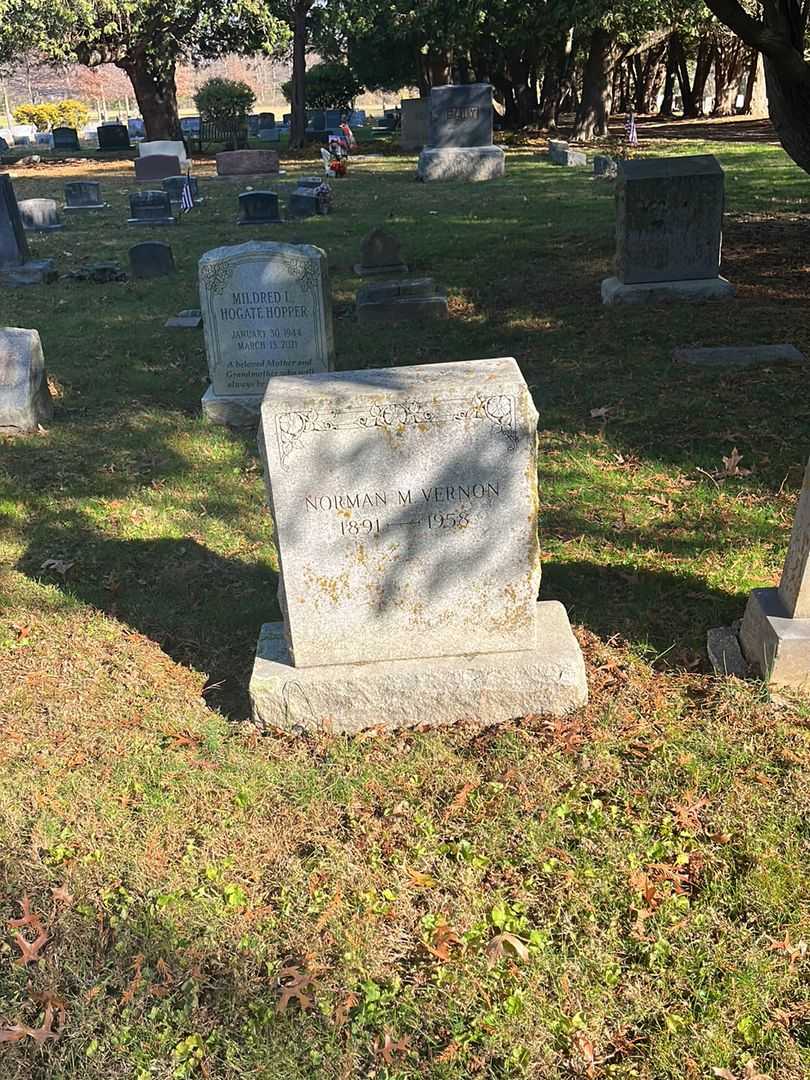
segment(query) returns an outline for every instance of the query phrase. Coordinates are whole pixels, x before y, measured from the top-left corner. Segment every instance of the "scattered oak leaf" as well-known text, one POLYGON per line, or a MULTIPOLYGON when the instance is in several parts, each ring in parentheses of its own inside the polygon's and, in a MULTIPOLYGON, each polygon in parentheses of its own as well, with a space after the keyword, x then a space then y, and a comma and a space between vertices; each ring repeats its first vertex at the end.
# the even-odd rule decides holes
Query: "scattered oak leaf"
POLYGON ((382 1044, 378 1040, 375 1046, 378 1055, 381 1056, 386 1065, 391 1066, 395 1064, 395 1056, 401 1058, 406 1055, 410 1047, 411 1040, 406 1035, 395 1042, 390 1034, 386 1032, 382 1044))
POLYGON ((525 962, 529 960, 529 952, 525 943, 515 935, 507 932, 503 932, 498 934, 491 940, 486 949, 486 954, 490 965, 494 965, 497 960, 507 954, 507 950, 511 950, 518 958, 525 962))
POLYGON ((351 1010, 359 1004, 359 998, 353 992, 349 992, 338 1006, 334 1009, 334 1022, 336 1027, 341 1028, 347 1021, 351 1010))
POLYGON ((471 792, 477 788, 478 782, 468 782, 461 787, 449 804, 445 812, 445 819, 462 810, 466 803, 471 792))
POLYGON ((75 564, 75 560, 71 561, 60 559, 50 558, 45 560, 41 566, 41 570, 51 570, 63 577, 64 577, 75 564))
POLYGON ((433 888, 437 885, 435 879, 430 875, 411 868, 406 868, 406 874, 413 884, 422 888, 433 888))
POLYGON ((695 798, 692 792, 686 794, 684 803, 674 804, 672 808, 677 824, 682 831, 693 833, 701 833, 703 828, 700 818, 701 811, 709 805, 709 799, 705 797, 695 798))
POLYGON ((53 898, 56 902, 65 904, 67 906, 73 905, 74 897, 68 890, 64 884, 57 887, 52 887, 51 891, 53 898))
POLYGON ((142 967, 144 960, 143 954, 137 954, 132 964, 133 972, 133 976, 128 986, 121 997, 120 1002, 123 1005, 131 1004, 136 994, 140 988, 143 982, 142 967))
POLYGON ((592 1042, 585 1033, 580 1031, 573 1036, 572 1042, 572 1046, 578 1058, 578 1064, 584 1065, 587 1075, 594 1076, 595 1060, 595 1050, 592 1042))
POLYGON ((745 468, 741 468, 739 464, 743 457, 735 446, 727 457, 722 456, 723 465, 723 469, 716 472, 716 478, 735 477, 744 477, 750 475, 752 470, 745 468))
POLYGON ((458 1055, 460 1048, 459 1044, 452 1040, 439 1054, 434 1060, 438 1063, 444 1063, 453 1059, 458 1055))
POLYGON ((446 923, 442 922, 436 928, 433 935, 433 941, 432 945, 426 944, 427 950, 441 961, 445 962, 450 959, 450 950, 453 946, 461 944, 461 939, 457 932, 450 928, 446 923))
POLYGON ((277 1006, 277 1012, 282 1013, 286 1011, 287 1007, 292 1000, 296 1001, 303 1012, 313 1007, 314 1001, 311 995, 306 992, 311 987, 312 979, 308 973, 301 971, 296 965, 288 965, 281 969, 277 978, 280 994, 277 1006))
POLYGON ((19 1041, 27 1037, 32 1038, 41 1048, 48 1039, 58 1040, 62 1034, 65 1013, 64 1005, 60 1003, 55 1011, 53 1004, 49 1002, 45 1008, 43 1022, 39 1028, 32 1028, 27 1025, 19 1024, 4 1028, 0 1028, 0 1043, 19 1041), (59 1022, 57 1029, 53 1030, 53 1021, 58 1014, 59 1022))

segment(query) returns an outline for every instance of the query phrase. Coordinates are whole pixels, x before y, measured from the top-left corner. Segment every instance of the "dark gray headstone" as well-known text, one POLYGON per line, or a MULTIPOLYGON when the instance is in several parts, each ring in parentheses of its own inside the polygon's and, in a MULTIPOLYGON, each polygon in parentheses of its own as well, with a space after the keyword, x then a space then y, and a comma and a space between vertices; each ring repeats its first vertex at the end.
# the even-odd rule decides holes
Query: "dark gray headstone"
POLYGON ((0 153, 8 150, 9 148, 7 141, 4 138, 0 137, 0 153))
POLYGON ((181 118, 180 124, 183 134, 198 135, 201 128, 201 118, 198 116, 194 116, 181 118))
POLYGON ((183 189, 187 180, 191 189, 192 198, 195 204, 202 201, 199 195, 199 186, 197 177, 191 176, 177 175, 164 178, 162 182, 162 187, 169 195, 171 201, 179 203, 183 189))
POLYGON ((79 151, 80 147, 78 134, 75 128, 69 127, 58 127, 53 129, 53 148, 57 150, 79 151))
POLYGON ((407 320, 420 321, 424 319, 446 318, 448 314, 447 292, 436 288, 432 278, 422 278, 364 285, 358 292, 356 299, 356 310, 359 321, 382 321, 393 322, 407 320))
POLYGON ((0 432, 14 433, 36 431, 39 425, 50 419, 53 413, 53 404, 48 385, 39 333, 35 329, 13 328, 0 328, 0 432))
POLYGON ((378 227, 371 230, 363 239, 361 246, 361 262, 355 266, 355 272, 362 275, 382 274, 387 273, 407 273, 407 266, 403 263, 400 253, 400 241, 394 234, 382 228, 378 227))
POLYGON ((48 232, 58 230, 64 227, 59 220, 56 200, 44 198, 33 198, 19 201, 18 205, 21 219, 25 230, 35 232, 48 232))
POLYGON ((129 197, 131 218, 127 221, 129 225, 146 224, 174 224, 175 219, 172 215, 170 199, 168 193, 162 190, 148 190, 140 192, 132 192, 129 197))
POLYGON ((618 279, 625 284, 710 279, 718 277, 720 261, 722 220, 724 201, 724 173, 713 154, 655 159, 638 159, 619 163, 616 189, 617 209, 616 219, 617 239, 616 272, 618 279))
POLYGON ((617 161, 608 155, 595 155, 593 159, 593 175, 596 177, 615 178, 617 174, 617 161))
POLYGON ((313 188, 296 188, 289 196, 287 200, 287 208, 289 216, 300 218, 326 213, 328 209, 323 209, 323 202, 313 188))
POLYGON ((493 124, 492 87, 486 83, 432 87, 430 97, 428 139, 429 147, 467 147, 488 146, 492 144, 493 124))
POLYGON ((265 130, 273 128, 276 126, 275 115, 271 112, 263 112, 258 114, 259 122, 259 130, 265 130))
POLYGON ((179 175, 181 168, 180 160, 175 156, 156 154, 151 154, 146 156, 137 158, 134 163, 136 178, 139 182, 161 180, 179 175))
POLYGON ((140 279, 168 276, 175 273, 175 266, 171 247, 168 244, 156 241, 146 241, 133 246, 129 251, 130 268, 133 277, 140 279))
POLYGON ((239 209, 238 224, 243 225, 275 223, 281 221, 279 206, 278 195, 269 191, 253 191, 240 194, 238 199, 239 209))
POLYGON ((99 151, 109 151, 130 150, 131 146, 127 127, 118 123, 112 124, 102 124, 97 128, 98 144, 99 151))
POLYGON ((0 267, 19 266, 29 258, 29 251, 11 179, 7 174, 0 174, 0 267))
POLYGON ((105 208, 107 204, 103 203, 101 197, 101 186, 99 182, 93 181, 73 181, 64 183, 65 205, 63 209, 69 211, 105 208))

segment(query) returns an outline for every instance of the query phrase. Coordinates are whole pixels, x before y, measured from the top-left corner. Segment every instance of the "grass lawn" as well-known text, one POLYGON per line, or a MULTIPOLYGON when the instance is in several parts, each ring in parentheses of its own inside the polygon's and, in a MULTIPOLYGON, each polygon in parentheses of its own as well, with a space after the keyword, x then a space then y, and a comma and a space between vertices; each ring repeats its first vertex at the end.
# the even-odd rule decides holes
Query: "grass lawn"
MULTIPOLYGON (((413 158, 364 158, 334 185, 333 216, 256 229, 235 227, 237 183, 213 180, 210 163, 196 168, 206 203, 171 230, 126 229, 131 164, 90 162, 14 169, 17 197, 60 196, 65 179, 100 178, 110 211, 70 218, 64 232, 30 240, 35 256, 54 256, 63 271, 97 259, 127 261, 127 246, 151 236, 173 244, 176 278, 106 285, 70 282, 0 293, 0 323, 39 329, 58 403, 49 430, 0 444, 0 1041, 0 1080, 54 1078, 502 1078, 661 1080, 801 1080, 810 1073, 810 788, 807 702, 770 701, 761 686, 709 677, 703 653, 706 628, 740 618, 750 587, 777 582, 810 439, 807 370, 706 371, 674 365, 674 346, 790 342, 809 353, 807 177, 774 145, 647 142, 645 152, 716 152, 727 170, 724 273, 739 289, 734 302, 711 306, 602 308, 598 283, 612 271, 612 188, 545 162, 536 146, 510 149, 507 179, 479 186, 413 183, 413 158), (196 304, 196 261, 204 250, 257 237, 318 244, 329 253, 339 367, 346 369, 515 355, 540 407, 543 598, 565 602, 587 657, 592 703, 571 719, 352 739, 259 736, 247 723, 247 682, 260 623, 278 618, 274 543, 253 436, 204 425, 198 409, 207 374, 201 333, 164 331, 166 317, 196 304), (354 264, 364 232, 382 222, 399 232, 411 270, 449 288, 451 320, 370 333, 353 321, 354 264), (723 458, 741 452, 742 475, 724 476, 723 458), (28 926, 6 928, 30 897, 28 926)), ((272 188, 284 194, 314 163, 295 160, 272 188)))

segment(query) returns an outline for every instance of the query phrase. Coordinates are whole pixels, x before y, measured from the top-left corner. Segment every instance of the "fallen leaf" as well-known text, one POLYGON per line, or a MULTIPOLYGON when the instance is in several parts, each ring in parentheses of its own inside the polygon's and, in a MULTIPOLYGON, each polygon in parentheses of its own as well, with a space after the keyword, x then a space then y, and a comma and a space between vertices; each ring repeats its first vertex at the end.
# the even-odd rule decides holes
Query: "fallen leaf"
POLYGON ((339 1028, 343 1026, 348 1019, 351 1009, 355 1008, 359 1003, 359 998, 352 992, 348 992, 341 1003, 335 1008, 333 1016, 335 1025, 339 1028))
POLYGON ((314 1003, 313 999, 306 991, 311 987, 312 981, 311 976, 294 965, 289 965, 281 969, 277 978, 277 983, 280 990, 280 994, 277 1006, 277 1012, 284 1013, 290 1001, 295 1000, 302 1011, 312 1008, 314 1003))
POLYGON ((595 1062, 595 1052, 593 1043, 584 1032, 577 1032, 572 1039, 572 1046, 578 1057, 581 1064, 585 1066, 588 1075, 593 1075, 593 1071, 595 1062))
POLYGON ((75 897, 68 890, 64 884, 57 887, 52 887, 51 891, 54 900, 60 903, 63 903, 68 906, 72 905, 75 897))
POLYGON ((450 950, 452 946, 461 944, 461 937, 445 923, 440 923, 436 928, 433 935, 433 941, 432 945, 426 944, 427 950, 433 955, 444 962, 448 961, 450 957, 450 950))
POLYGON ((434 1060, 438 1063, 444 1063, 451 1060, 456 1057, 459 1052, 460 1048, 459 1044, 452 1040, 441 1052, 434 1060))
POLYGON ((477 788, 478 781, 465 783, 450 802, 445 812, 445 818, 449 817, 458 812, 465 806, 471 792, 477 788))
POLYGON ((716 478, 733 477, 744 477, 751 474, 751 470, 746 468, 742 468, 738 465, 743 456, 735 446, 727 457, 722 456, 723 465, 723 469, 718 471, 714 474, 716 478))
POLYGON ((134 999, 135 995, 143 983, 142 968, 144 958, 143 954, 137 954, 134 959, 132 965, 134 972, 133 976, 128 986, 122 995, 120 1001, 121 1004, 131 1004, 134 999))
POLYGON ((70 561, 59 559, 50 558, 45 560, 41 566, 41 570, 52 570, 64 577, 75 564, 75 561, 70 561))
POLYGON ((0 1043, 19 1041, 26 1037, 31 1037, 41 1048, 48 1039, 58 1040, 62 1034, 65 1013, 64 1006, 60 1003, 55 1014, 54 1005, 49 1002, 45 1008, 43 1022, 39 1028, 32 1028, 23 1024, 19 1024, 0 1029, 0 1043), (54 1015, 58 1015, 59 1023, 57 1030, 53 1030, 54 1015))
POLYGON ((491 966, 510 949, 518 958, 524 961, 529 961, 529 952, 527 946, 519 937, 511 933, 503 932, 495 936, 486 948, 486 954, 491 966))
POLYGON ((603 406, 601 407, 590 409, 590 417, 593 419, 606 419, 610 410, 610 406, 603 406))
POLYGON ((693 793, 689 792, 685 797, 685 802, 674 804, 672 808, 677 824, 682 831, 694 833, 701 833, 703 828, 700 818, 701 811, 710 804, 707 797, 695 798, 693 793))
POLYGON ((378 1040, 375 1046, 377 1052, 382 1058, 386 1065, 391 1066, 395 1064, 394 1056, 404 1057, 407 1053, 410 1046, 410 1039, 407 1037, 402 1037, 395 1043, 390 1033, 385 1033, 384 1040, 381 1045, 378 1040))
POLYGON ((428 874, 406 867, 406 873, 413 884, 423 888, 432 888, 436 886, 436 880, 428 874))

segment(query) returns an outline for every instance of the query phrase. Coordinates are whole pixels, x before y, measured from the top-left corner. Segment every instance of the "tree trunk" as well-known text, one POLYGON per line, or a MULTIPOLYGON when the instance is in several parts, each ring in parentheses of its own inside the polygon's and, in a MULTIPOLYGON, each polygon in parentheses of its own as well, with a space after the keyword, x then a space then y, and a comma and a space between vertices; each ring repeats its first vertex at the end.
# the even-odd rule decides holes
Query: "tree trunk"
POLYGON ((293 15, 293 53, 291 111, 289 145, 290 149, 301 149, 305 144, 306 118, 305 82, 306 66, 307 18, 310 4, 299 2, 295 4, 293 15))
POLYGON ((131 81, 144 123, 147 140, 178 140, 182 138, 179 120, 175 81, 175 60, 169 60, 158 66, 144 51, 116 65, 125 71, 131 81))
POLYGON ((665 67, 664 63, 668 48, 667 42, 663 42, 648 49, 644 63, 636 66, 637 77, 636 88, 636 112, 642 114, 651 114, 656 110, 658 94, 662 87, 665 74, 665 67))
POLYGON ((596 27, 592 32, 589 50, 583 74, 582 96, 576 117, 573 135, 574 140, 588 141, 607 135, 612 102, 612 77, 616 59, 616 51, 611 34, 602 27, 596 27))
POLYGON ((734 114, 742 70, 742 44, 735 36, 729 41, 718 41, 715 52, 715 97, 712 116, 730 116, 734 114))
POLYGON ((539 107, 538 123, 541 128, 550 130, 556 128, 557 120, 564 91, 564 79, 569 66, 572 47, 572 30, 568 30, 561 37, 549 56, 545 67, 539 107))
POLYGON ((810 173, 810 66, 804 58, 804 40, 805 18, 802 4, 796 0, 774 0, 763 8, 765 23, 751 17, 736 0, 707 0, 707 5, 717 17, 747 44, 763 52, 769 112, 774 127, 787 154, 806 172, 810 173))
POLYGON ((768 103, 765 85, 765 78, 762 54, 755 49, 750 62, 748 80, 743 109, 743 113, 754 118, 768 117, 768 103))
POLYGON ((677 34, 672 34, 669 40, 664 87, 664 92, 660 110, 661 116, 672 116, 674 112, 674 95, 677 61, 677 34))

